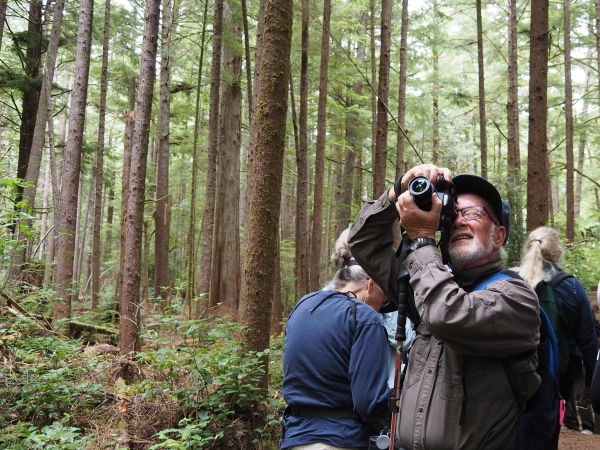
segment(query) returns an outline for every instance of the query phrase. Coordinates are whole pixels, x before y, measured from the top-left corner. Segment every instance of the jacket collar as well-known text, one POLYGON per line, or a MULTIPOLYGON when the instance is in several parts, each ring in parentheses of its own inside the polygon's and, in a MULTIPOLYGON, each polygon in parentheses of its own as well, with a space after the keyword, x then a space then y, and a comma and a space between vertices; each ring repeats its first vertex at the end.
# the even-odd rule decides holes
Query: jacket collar
POLYGON ((465 291, 470 292, 482 281, 501 270, 502 270, 502 260, 499 251, 493 259, 479 266, 461 271, 451 266, 455 280, 465 291))

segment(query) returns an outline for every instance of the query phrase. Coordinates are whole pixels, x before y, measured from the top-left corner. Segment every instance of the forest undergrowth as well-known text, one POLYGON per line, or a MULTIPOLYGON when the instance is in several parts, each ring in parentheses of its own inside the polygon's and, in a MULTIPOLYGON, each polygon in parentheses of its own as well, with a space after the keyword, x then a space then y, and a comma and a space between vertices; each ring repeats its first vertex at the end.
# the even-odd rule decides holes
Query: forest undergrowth
MULTIPOLYGON (((196 321, 177 317, 177 307, 163 313, 144 311, 143 348, 133 356, 120 356, 116 346, 101 335, 86 333, 69 339, 43 329, 32 318, 15 316, 3 307, 0 319, 0 448, 17 450, 124 449, 276 449, 280 433, 280 418, 284 408, 281 392, 281 362, 282 336, 273 336, 270 349, 261 354, 244 350, 242 327, 227 317, 219 318, 206 315, 196 321), (270 354, 269 389, 266 396, 256 387, 264 374, 261 364, 265 352, 270 354)), ((99 323, 98 317, 111 315, 83 313, 78 319, 99 323)))

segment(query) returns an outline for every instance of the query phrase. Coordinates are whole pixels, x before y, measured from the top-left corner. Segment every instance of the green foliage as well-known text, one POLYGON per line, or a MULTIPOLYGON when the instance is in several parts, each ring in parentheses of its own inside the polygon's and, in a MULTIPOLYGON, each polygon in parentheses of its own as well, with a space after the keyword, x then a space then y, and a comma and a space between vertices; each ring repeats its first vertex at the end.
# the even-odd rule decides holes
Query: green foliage
POLYGON ((583 285, 587 291, 591 291, 593 287, 597 286, 600 280, 597 269, 600 262, 600 241, 596 238, 589 238, 571 243, 565 244, 564 260, 561 264, 562 269, 566 272, 574 275, 583 285))
POLYGON ((260 353, 244 351, 244 344, 240 339, 243 327, 224 319, 217 319, 211 328, 206 320, 180 322, 165 317, 160 326, 173 326, 185 341, 176 347, 162 347, 155 351, 147 352, 142 355, 147 366, 160 375, 157 380, 143 382, 143 399, 168 392, 181 408, 187 412, 177 428, 162 430, 156 437, 162 441, 151 448, 205 448, 216 440, 233 436, 240 430, 246 436, 251 435, 258 442, 276 435, 280 426, 277 410, 281 405, 269 405, 264 399, 264 393, 258 387, 264 373, 263 365, 264 357, 270 353, 269 348, 260 353))

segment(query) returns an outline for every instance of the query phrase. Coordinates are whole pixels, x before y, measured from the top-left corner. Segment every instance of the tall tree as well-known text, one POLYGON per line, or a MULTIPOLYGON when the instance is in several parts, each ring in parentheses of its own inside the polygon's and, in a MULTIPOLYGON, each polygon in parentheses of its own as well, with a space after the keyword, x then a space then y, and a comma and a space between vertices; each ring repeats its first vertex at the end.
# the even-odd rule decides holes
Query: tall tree
POLYGON ((517 0, 509 0, 508 51, 508 83, 507 108, 507 130, 508 190, 508 200, 511 207, 511 224, 513 224, 508 249, 508 260, 516 265, 520 259, 524 235, 522 210, 520 150, 518 83, 517 23, 517 0))
POLYGON ((232 311, 237 311, 239 305, 240 277, 239 197, 231 194, 231 187, 237 188, 240 184, 241 116, 242 99, 241 78, 242 74, 241 69, 242 57, 238 49, 242 48, 242 27, 233 11, 237 9, 236 2, 228 0, 225 6, 225 16, 224 20, 227 24, 228 45, 224 45, 223 54, 223 80, 221 84, 221 101, 219 151, 219 168, 217 180, 217 192, 216 205, 219 212, 215 219, 215 231, 213 257, 211 276, 211 290, 210 301, 211 307, 222 302, 232 311))
MULTIPOLYGON (((213 45, 211 69, 211 80, 209 113, 208 162, 206 178, 206 196, 203 223, 203 236, 200 275, 200 295, 208 295, 210 288, 210 277, 212 268, 214 216, 216 189, 216 172, 218 152, 219 119, 221 62, 222 50, 223 16, 224 0, 215 0, 213 22, 213 45)), ((191 302, 191 297, 186 300, 191 302)))
POLYGON ((440 89, 439 82, 439 38, 439 19, 438 4, 437 0, 433 0, 434 27, 432 27, 433 37, 432 48, 433 80, 432 84, 433 96, 432 102, 433 122, 432 163, 437 164, 439 159, 439 140, 440 142, 439 131, 440 127, 439 122, 439 93, 440 89))
POLYGON ((162 7, 161 52, 160 75, 160 84, 158 153, 156 173, 156 200, 155 223, 155 253, 154 276, 154 294, 161 297, 164 302, 169 294, 169 256, 170 220, 169 170, 170 109, 171 50, 171 43, 174 26, 173 14, 177 9, 177 1, 173 6, 171 0, 165 0, 162 7))
POLYGON ((139 328, 140 282, 141 258, 146 166, 147 159, 153 95, 155 79, 158 33, 160 0, 147 0, 145 10, 145 22, 141 53, 137 109, 132 140, 131 166, 130 170, 126 218, 127 224, 125 232, 123 281, 120 308, 120 355, 126 355, 133 351, 138 351, 140 347, 138 332, 139 328))
POLYGON ((571 65, 571 48, 570 31, 571 27, 570 22, 570 0, 564 0, 564 60, 565 82, 565 123, 566 177, 566 192, 567 208, 566 215, 567 219, 566 226, 566 235, 569 242, 573 242, 575 233, 574 228, 575 208, 574 187, 574 167, 573 144, 573 109, 572 88, 571 65))
POLYGON ((41 163, 46 132, 46 127, 49 115, 49 110, 48 106, 49 102, 58 52, 65 0, 57 0, 54 5, 54 9, 52 26, 46 54, 45 69, 42 82, 35 121, 35 126, 32 139, 31 150, 25 178, 30 185, 24 188, 24 198, 28 199, 28 204, 33 208, 35 204, 35 197, 41 163))
MULTIPOLYGON (((196 217, 196 196, 198 172, 198 144, 201 124, 200 115, 202 77, 204 57, 205 44, 208 9, 208 1, 204 1, 200 53, 197 83, 195 109, 194 136, 192 154, 192 175, 191 186, 190 217, 188 233, 187 263, 187 287, 186 298, 191 299, 195 281, 196 239, 195 240, 196 217)), ((188 303, 189 310, 188 315, 191 319, 193 313, 199 318, 204 306, 203 302, 197 302, 195 311, 192 313, 192 301, 188 303)))
POLYGON ((405 138, 404 133, 405 127, 406 111, 407 57, 408 19, 408 0, 402 0, 401 27, 400 59, 399 76, 398 109, 397 151, 395 179, 402 176, 407 168, 405 165, 405 138))
POLYGON ((385 189, 386 179, 387 146, 388 114, 389 81, 391 45, 391 26, 392 4, 392 0, 382 0, 381 9, 381 39, 379 66, 379 74, 377 104, 377 122, 376 141, 373 165, 373 198, 378 198, 385 189))
POLYGON ((481 177, 488 178, 488 158, 487 139, 486 120, 485 97, 485 83, 484 68, 482 18, 481 0, 476 0, 477 28, 478 69, 479 101, 479 114, 480 134, 481 168, 481 177))
MULTIPOLYGON (((29 5, 28 26, 27 35, 23 40, 25 43, 25 54, 22 61, 28 81, 21 84, 21 89, 23 93, 22 100, 21 121, 19 135, 19 152, 17 170, 17 178, 25 179, 31 151, 32 142, 36 121, 36 117, 38 105, 38 101, 41 85, 39 78, 40 61, 42 50, 42 3, 38 0, 31 0, 29 5)), ((18 186, 19 200, 23 193, 23 186, 18 186)))
MULTIPOLYGON (((259 94, 256 106, 256 141, 254 166, 252 174, 247 234, 246 256, 244 266, 239 318, 242 324, 247 326, 246 340, 250 350, 261 351, 269 347, 275 256, 277 249, 277 233, 279 219, 287 111, 287 94, 289 79, 293 8, 293 2, 289 0, 261 0, 264 5, 263 14, 258 18, 264 25, 261 47, 259 94)), ((261 387, 266 391, 268 376, 268 359, 265 359, 265 372, 261 387)))
POLYGON ((64 161, 60 194, 59 213, 56 220, 57 234, 57 265, 55 274, 56 292, 53 318, 54 322, 71 317, 71 292, 73 288, 73 268, 75 252, 76 219, 79 212, 77 208, 80 179, 81 159, 86 112, 93 17, 93 0, 81 0, 80 4, 77 37, 76 60, 74 73, 75 81, 71 97, 69 125, 69 136, 64 153, 64 161))
POLYGON ((100 98, 98 132, 98 143, 96 163, 95 191, 94 212, 93 239, 92 262, 92 309, 96 309, 98 305, 98 295, 100 291, 101 243, 102 203, 104 168, 104 149, 105 131, 106 111, 108 80, 108 59, 110 28, 110 0, 106 0, 105 7, 102 58, 102 62, 100 84, 100 98))
POLYGON ((6 15, 7 3, 8 0, 0 0, 0 48, 1 50, 4 27, 4 24, 6 15))
POLYGON ((548 0, 531 0, 531 17, 530 40, 530 72, 529 95, 529 119, 527 193, 527 232, 544 225, 548 220, 549 176, 547 157, 547 93, 548 43, 548 0))
POLYGON ((321 45, 321 59, 320 72, 319 95, 317 119, 317 136, 315 166, 312 227, 309 285, 310 291, 315 291, 319 289, 319 280, 322 243, 323 197, 324 175, 327 110, 327 101, 329 54, 329 46, 331 7, 331 0, 324 0, 322 36, 321 45))
POLYGON ((309 245, 309 228, 307 219, 309 186, 308 159, 308 61, 309 35, 309 0, 302 0, 301 62, 300 83, 299 139, 298 151, 296 155, 296 161, 298 178, 297 183, 296 210, 295 237, 295 270, 296 284, 295 288, 297 299, 308 293, 309 279, 309 271, 308 264, 310 256, 309 245))

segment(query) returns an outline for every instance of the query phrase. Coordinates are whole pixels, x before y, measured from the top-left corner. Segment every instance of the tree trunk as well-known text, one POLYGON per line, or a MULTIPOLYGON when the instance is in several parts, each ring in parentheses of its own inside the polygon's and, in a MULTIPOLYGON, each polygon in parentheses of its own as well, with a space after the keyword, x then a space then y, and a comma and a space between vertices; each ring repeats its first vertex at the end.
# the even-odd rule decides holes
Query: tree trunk
POLYGON ((317 119, 317 135, 315 165, 315 174, 312 227, 310 264, 309 291, 315 291, 319 289, 319 277, 321 262, 322 236, 324 168, 326 132, 327 95, 328 83, 329 45, 330 15, 331 16, 331 0, 324 0, 323 24, 322 31, 320 76, 319 91, 319 97, 317 119))
POLYGON ((481 159, 481 177, 488 178, 488 160, 486 120, 485 101, 485 85, 483 55, 483 38, 481 4, 481 0, 476 0, 477 18, 477 36, 478 58, 478 70, 479 92, 479 112, 481 159))
MULTIPOLYGON (((260 69, 259 93, 256 116, 256 141, 254 166, 252 174, 248 219, 246 257, 244 265, 240 314, 241 323, 247 327, 246 338, 248 350, 261 351, 269 347, 269 343, 275 263, 277 248, 277 232, 279 219, 286 127, 292 27, 293 5, 292 0, 261 0, 264 4, 263 15, 258 18, 264 24, 261 48, 260 69)), ((264 361, 265 372, 260 386, 266 394, 268 375, 268 354, 264 361)))
POLYGON ((6 17, 7 1, 9 0, 0 0, 0 50, 1 48, 3 35, 5 18, 6 17))
POLYGON ((373 168, 373 199, 378 198, 385 189, 386 185, 387 140, 388 122, 388 117, 387 106, 389 94, 389 83, 391 40, 391 28, 392 0, 382 0, 381 15, 381 41, 379 67, 379 76, 377 106, 377 124, 376 141, 373 168))
POLYGON ((507 100, 507 142, 508 180, 508 199, 511 209, 510 222, 512 226, 507 251, 510 264, 519 264, 524 241, 521 186, 522 186, 520 160, 518 88, 518 64, 517 41, 517 0, 509 0, 508 52, 508 82, 509 86, 507 100))
MULTIPOLYGON (((195 112, 194 135, 192 160, 192 173, 189 228, 188 231, 188 241, 187 256, 188 260, 187 269, 187 287, 186 298, 193 299, 193 291, 195 284, 196 242, 195 236, 196 208, 196 198, 198 163, 198 142, 200 130, 200 98, 204 55, 206 31, 206 26, 208 10, 208 2, 204 2, 203 21, 201 38, 201 42, 196 99, 195 112)), ((196 304, 195 317, 198 318, 207 304, 201 299, 196 304)), ((192 303, 191 300, 188 304, 189 309, 188 313, 188 317, 192 318, 192 303)))
POLYGON ((547 77, 548 55, 548 0, 531 0, 531 16, 536 18, 531 21, 529 105, 528 171, 527 178, 527 231, 529 232, 538 227, 545 225, 548 219, 548 199, 549 173, 547 159, 547 77))
MULTIPOLYGON (((574 210, 575 218, 579 218, 580 214, 580 210, 582 193, 582 176, 585 158, 585 150, 587 143, 587 130, 585 126, 582 126, 580 132, 577 165, 577 172, 575 180, 575 189, 574 210)), ((590 66, 587 66, 585 71, 586 75, 585 88, 583 98, 582 100, 581 123, 586 123, 588 116, 588 94, 590 93, 591 77, 591 70, 590 66)), ((592 53, 589 49, 588 55, 588 59, 592 60, 592 53)))
POLYGON ((401 31, 400 54, 399 81, 398 108, 397 152, 395 179, 403 175, 408 168, 405 164, 405 138, 404 133, 405 127, 406 105, 407 64, 408 12, 408 0, 402 0, 401 31))
MULTIPOLYGON (((73 288, 73 266, 75 254, 75 243, 78 190, 80 179, 81 159, 86 107, 92 32, 93 10, 93 0, 81 0, 79 15, 76 56, 75 75, 75 81, 71 97, 69 127, 69 138, 65 147, 59 210, 56 222, 58 239, 57 265, 55 274, 56 292, 53 319, 56 324, 61 319, 71 318, 71 302, 70 295, 73 288)), ((58 329, 65 329, 64 324, 58 329)))
MULTIPOLYGON (((376 145, 377 137, 377 89, 376 54, 375 16, 376 15, 375 4, 375 0, 370 0, 369 28, 370 30, 370 67, 371 71, 370 75, 371 93, 371 114, 372 118, 371 127, 372 138, 371 143, 371 161, 375 160, 376 145)), ((376 194, 375 192, 371 192, 368 198, 373 198, 376 194)))
MULTIPOLYGON (((26 75, 32 80, 23 90, 22 101, 21 121, 19 133, 19 150, 17 170, 16 178, 25 179, 29 162, 36 120, 38 101, 41 85, 38 81, 34 81, 39 75, 41 53, 42 51, 42 2, 38 0, 30 0, 30 4, 28 22, 28 31, 35 39, 30 38, 26 47, 24 66, 26 75)), ((22 198, 23 190, 23 186, 18 186, 18 193, 17 202, 22 198)))
POLYGON ((210 302, 210 280, 212 267, 214 219, 214 209, 215 205, 218 149, 220 98, 220 75, 221 69, 223 14, 224 0, 215 0, 213 24, 213 47, 211 71, 211 81, 209 123, 208 156, 206 179, 206 196, 203 223, 203 239, 201 259, 200 286, 200 295, 208 296, 210 302))
POLYGON ((570 0, 564 0, 564 42, 565 86, 565 122, 566 178, 566 204, 567 208, 566 213, 566 233, 568 242, 573 242, 575 233, 574 226, 575 209, 574 192, 574 167, 573 144, 573 109, 572 88, 571 65, 570 18, 570 0))
POLYGON ((310 256, 309 245, 309 229, 307 213, 308 209, 309 182, 308 163, 308 68, 309 22, 309 0, 302 0, 301 64, 300 83, 299 137, 299 145, 296 157, 296 162, 298 178, 297 183, 295 238, 295 271, 296 283, 295 290, 297 299, 309 292, 309 271, 308 264, 310 256))
POLYGON ((434 0, 433 5, 434 16, 435 20, 433 30, 434 36, 434 40, 432 48, 433 80, 432 86, 433 92, 433 131, 432 154, 432 160, 433 164, 437 164, 439 159, 439 142, 440 140, 439 133, 439 66, 438 39, 437 32, 439 26, 438 17, 438 5, 437 0, 434 0))
POLYGON ((173 13, 177 7, 177 1, 172 7, 171 0, 165 0, 162 9, 161 56, 160 75, 159 130, 158 159, 156 171, 156 186, 155 237, 154 284, 154 297, 162 297, 163 303, 167 300, 170 285, 169 274, 170 211, 169 178, 170 92, 171 65, 170 56, 171 40, 174 26, 173 13))
POLYGON ((29 158, 25 179, 32 186, 24 187, 24 196, 28 201, 29 205, 34 208, 37 187, 44 145, 47 124, 50 114, 48 106, 53 82, 63 17, 63 13, 65 0, 57 0, 54 7, 52 27, 46 55, 45 70, 43 75, 37 111, 31 145, 31 152, 29 158))
POLYGON ((127 215, 125 234, 123 279, 120 308, 120 355, 126 355, 133 351, 139 351, 140 347, 139 335, 140 279, 142 240, 142 228, 144 212, 144 202, 145 180, 154 85, 155 81, 155 67, 157 51, 160 0, 147 0, 145 12, 145 22, 140 65, 140 76, 138 94, 137 111, 132 140, 130 178, 126 213, 127 215))
POLYGON ((242 59, 237 50, 242 42, 242 27, 233 14, 230 0, 225 5, 225 21, 228 25, 228 41, 233 45, 225 45, 223 51, 223 67, 224 79, 221 85, 221 104, 219 148, 219 164, 216 205, 219 212, 216 216, 211 282, 210 306, 213 307, 220 303, 224 304, 233 317, 236 313, 239 306, 240 278, 240 261, 239 216, 240 198, 236 195, 231 195, 231 188, 239 192, 240 180, 241 118, 242 95, 241 84, 241 67, 242 59))
POLYGON ((108 59, 110 28, 110 0, 106 0, 105 5, 105 9, 103 39, 102 62, 100 86, 100 100, 98 134, 98 145, 96 163, 94 214, 93 243, 92 256, 92 311, 98 308, 98 295, 100 291, 101 253, 102 200, 104 169, 104 144, 106 112, 106 105, 108 82, 108 59))

